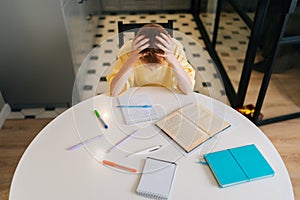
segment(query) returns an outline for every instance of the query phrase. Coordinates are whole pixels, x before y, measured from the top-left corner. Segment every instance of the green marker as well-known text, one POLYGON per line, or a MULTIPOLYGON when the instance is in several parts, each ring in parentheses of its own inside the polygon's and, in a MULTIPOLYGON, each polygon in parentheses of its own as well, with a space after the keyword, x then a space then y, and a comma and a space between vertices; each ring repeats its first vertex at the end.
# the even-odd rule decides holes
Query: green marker
POLYGON ((103 125, 106 130, 108 127, 108 126, 103 120, 100 116, 100 115, 96 109, 94 111, 96 115, 96 116, 103 125))

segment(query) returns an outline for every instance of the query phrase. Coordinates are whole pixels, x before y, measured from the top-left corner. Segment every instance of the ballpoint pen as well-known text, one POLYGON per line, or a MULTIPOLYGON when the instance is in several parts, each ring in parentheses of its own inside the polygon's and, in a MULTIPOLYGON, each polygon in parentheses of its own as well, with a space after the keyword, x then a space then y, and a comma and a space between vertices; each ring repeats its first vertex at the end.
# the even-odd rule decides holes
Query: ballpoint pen
POLYGON ((152 105, 119 105, 116 107, 123 108, 152 108, 152 105))
POLYGON ((127 167, 122 165, 120 165, 116 163, 106 160, 103 160, 103 164, 106 165, 116 168, 127 171, 134 173, 138 172, 137 171, 136 169, 127 167))
POLYGON ((138 131, 136 130, 132 132, 132 133, 128 135, 124 138, 118 142, 116 144, 106 151, 106 153, 108 153, 113 149, 122 143, 130 137, 135 133, 138 131))
POLYGON ((106 130, 108 128, 108 126, 101 117, 97 110, 95 109, 94 111, 96 115, 96 116, 103 125, 106 130))
POLYGON ((105 134, 100 134, 102 135, 99 135, 95 137, 91 138, 79 143, 72 146, 66 149, 67 150, 73 150, 78 148, 84 145, 85 144, 87 144, 97 140, 103 137, 104 135, 105 134))
POLYGON ((154 152, 158 150, 163 146, 161 145, 155 145, 157 146, 153 146, 146 149, 144 149, 140 151, 135 152, 128 155, 127 157, 135 155, 141 155, 148 154, 154 152))

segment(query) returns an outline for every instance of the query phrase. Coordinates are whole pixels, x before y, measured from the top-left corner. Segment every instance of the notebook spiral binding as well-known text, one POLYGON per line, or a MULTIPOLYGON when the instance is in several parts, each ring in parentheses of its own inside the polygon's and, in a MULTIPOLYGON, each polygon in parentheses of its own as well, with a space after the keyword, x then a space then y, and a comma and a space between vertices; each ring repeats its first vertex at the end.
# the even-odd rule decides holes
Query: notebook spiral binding
POLYGON ((137 195, 138 194, 145 197, 159 200, 166 200, 169 198, 164 196, 163 196, 157 193, 145 191, 137 191, 137 195))

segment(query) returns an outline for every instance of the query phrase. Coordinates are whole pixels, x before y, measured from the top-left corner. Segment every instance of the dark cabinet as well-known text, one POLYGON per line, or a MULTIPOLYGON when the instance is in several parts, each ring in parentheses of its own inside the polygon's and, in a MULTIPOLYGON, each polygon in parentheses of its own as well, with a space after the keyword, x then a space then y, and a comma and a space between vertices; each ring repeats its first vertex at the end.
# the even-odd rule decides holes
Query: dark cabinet
MULTIPOLYGON (((58 1, 36 0, 28 1, 14 0, 2 2, 0 8, 0 22, 1 26, 0 39, 0 89, 5 101, 13 108, 35 107, 48 106, 64 106, 71 105, 72 101, 72 93, 76 72, 82 61, 92 47, 89 37, 88 25, 90 16, 86 14, 81 6, 81 0, 64 0, 58 1)), ((87 0, 82 1, 87 3, 87 0)))
POLYGON ((151 11, 160 10, 186 10, 190 9, 191 1, 189 0, 150 0, 152 1, 146 0, 101 0, 102 7, 103 11, 132 11, 147 10, 151 11))

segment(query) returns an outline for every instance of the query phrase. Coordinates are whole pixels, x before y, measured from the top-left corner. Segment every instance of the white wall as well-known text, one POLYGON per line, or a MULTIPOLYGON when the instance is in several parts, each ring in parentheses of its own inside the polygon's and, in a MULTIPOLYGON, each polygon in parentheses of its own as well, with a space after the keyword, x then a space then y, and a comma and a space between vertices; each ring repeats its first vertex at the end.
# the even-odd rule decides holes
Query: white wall
POLYGON ((5 104, 1 91, 0 92, 0 110, 2 110, 2 108, 3 108, 5 104))
POLYGON ((5 103, 4 99, 1 92, 0 90, 0 130, 6 118, 9 114, 11 110, 9 105, 5 103))

